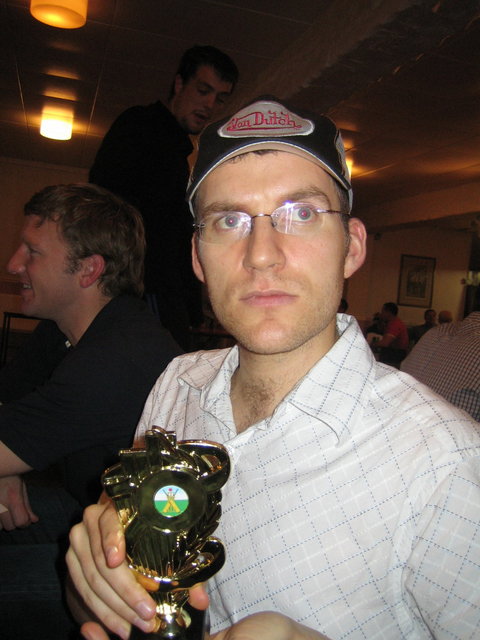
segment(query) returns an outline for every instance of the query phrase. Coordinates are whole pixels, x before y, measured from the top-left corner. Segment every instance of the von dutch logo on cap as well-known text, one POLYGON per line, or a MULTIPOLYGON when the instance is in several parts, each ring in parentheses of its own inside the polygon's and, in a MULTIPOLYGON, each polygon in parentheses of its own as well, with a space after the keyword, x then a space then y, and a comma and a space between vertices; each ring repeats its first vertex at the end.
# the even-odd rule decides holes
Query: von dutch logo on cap
POLYGON ((289 110, 285 106, 273 101, 261 100, 247 106, 236 113, 222 126, 218 130, 218 135, 227 138, 260 137, 279 137, 305 135, 311 134, 314 129, 313 122, 300 116, 289 110))

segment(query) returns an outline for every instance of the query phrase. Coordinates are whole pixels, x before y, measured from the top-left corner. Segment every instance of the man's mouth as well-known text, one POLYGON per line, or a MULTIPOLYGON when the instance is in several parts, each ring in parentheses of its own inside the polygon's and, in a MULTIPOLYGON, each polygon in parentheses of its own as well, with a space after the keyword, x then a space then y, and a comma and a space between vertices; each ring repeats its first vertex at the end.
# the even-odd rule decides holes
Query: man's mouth
POLYGON ((195 117, 203 122, 205 122, 209 119, 209 115, 202 112, 195 111, 194 114, 195 117))
POLYGON ((241 298, 246 304, 253 306, 273 306, 289 304, 293 303, 296 297, 293 295, 281 290, 270 290, 268 291, 252 291, 241 298))

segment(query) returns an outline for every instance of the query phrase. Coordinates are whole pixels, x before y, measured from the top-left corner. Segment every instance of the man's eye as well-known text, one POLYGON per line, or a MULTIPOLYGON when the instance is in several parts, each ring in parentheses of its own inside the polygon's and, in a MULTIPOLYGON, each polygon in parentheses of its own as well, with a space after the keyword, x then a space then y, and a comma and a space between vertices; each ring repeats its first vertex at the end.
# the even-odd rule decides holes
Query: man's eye
POLYGON ((216 227, 220 230, 224 231, 225 230, 234 230, 240 227, 242 223, 242 218, 239 214, 233 213, 227 213, 217 219, 216 223, 216 227))
POLYGON ((291 213, 293 222, 308 222, 314 220, 316 216, 315 208, 307 205, 299 205, 292 208, 291 213))

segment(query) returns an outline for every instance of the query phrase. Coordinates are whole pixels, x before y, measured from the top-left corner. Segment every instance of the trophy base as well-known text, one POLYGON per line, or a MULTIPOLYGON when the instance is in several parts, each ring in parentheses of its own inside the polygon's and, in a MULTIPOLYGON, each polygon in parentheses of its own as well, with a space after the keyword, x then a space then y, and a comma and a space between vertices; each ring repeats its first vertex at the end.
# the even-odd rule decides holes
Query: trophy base
POLYGON ((144 640, 148 639, 153 640, 204 640, 205 633, 209 631, 209 619, 208 612, 198 610, 187 604, 183 606, 191 620, 190 625, 186 628, 180 628, 179 625, 174 625, 175 628, 163 629, 148 634, 143 632, 136 627, 133 627, 128 640, 144 640))

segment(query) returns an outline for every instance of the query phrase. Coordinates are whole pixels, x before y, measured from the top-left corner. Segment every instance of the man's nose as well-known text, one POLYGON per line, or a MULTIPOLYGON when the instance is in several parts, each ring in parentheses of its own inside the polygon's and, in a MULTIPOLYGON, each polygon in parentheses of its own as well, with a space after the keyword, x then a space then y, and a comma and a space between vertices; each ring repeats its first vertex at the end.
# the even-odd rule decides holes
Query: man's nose
POLYGON ((214 92, 210 92, 204 96, 204 106, 208 108, 211 113, 219 104, 217 101, 217 94, 214 92))
POLYGON ((245 268, 251 268, 260 270, 283 266, 285 258, 282 246, 283 242, 282 234, 276 231, 272 225, 272 221, 269 215, 264 217, 256 217, 252 222, 252 227, 250 235, 246 239, 247 243, 244 261, 245 268))
POLYGON ((18 275, 22 273, 25 269, 25 258, 23 254, 22 247, 19 247, 10 259, 7 265, 7 271, 12 275, 18 275))

